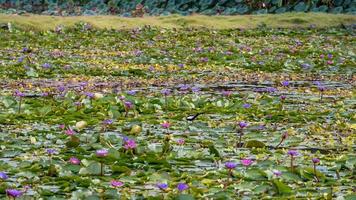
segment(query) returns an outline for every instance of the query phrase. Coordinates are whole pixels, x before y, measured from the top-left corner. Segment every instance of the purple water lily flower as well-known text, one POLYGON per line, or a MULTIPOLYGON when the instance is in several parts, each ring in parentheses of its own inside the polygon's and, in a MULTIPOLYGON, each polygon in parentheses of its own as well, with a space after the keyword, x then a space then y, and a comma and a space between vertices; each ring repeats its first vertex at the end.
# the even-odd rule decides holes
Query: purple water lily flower
POLYGON ((118 97, 120 98, 119 99, 122 101, 126 98, 126 97, 122 95, 118 97))
POLYGON ((243 103, 243 108, 247 108, 245 109, 251 108, 251 104, 247 103, 245 103, 244 105, 243 103))
POLYGON ((230 170, 231 170, 237 167, 237 163, 229 161, 230 162, 226 162, 225 165, 225 167, 230 170))
POLYGON ((258 129, 261 130, 262 130, 266 129, 266 126, 264 125, 259 125, 258 129))
POLYGON ((159 189, 164 190, 166 190, 168 188, 168 184, 166 183, 157 183, 156 185, 159 189))
POLYGON ((137 92, 137 90, 131 90, 127 91, 127 94, 132 95, 132 96, 136 94, 137 92))
POLYGON ((184 145, 185 144, 185 140, 182 138, 180 138, 175 142, 179 145, 184 145))
POLYGON ((6 192, 7 196, 15 198, 22 196, 23 192, 19 190, 13 189, 6 189, 6 192))
POLYGON ((285 95, 281 95, 280 98, 283 102, 286 98, 286 96, 285 95))
POLYGON ((195 93, 200 91, 202 89, 196 86, 191 88, 192 92, 196 92, 195 93))
POLYGON ((298 156, 299 154, 297 150, 289 150, 287 153, 288 155, 293 156, 298 156))
POLYGON ((56 154, 58 152, 54 149, 47 149, 46 152, 50 155, 56 154))
POLYGON ((47 63, 45 63, 41 66, 46 69, 47 69, 51 68, 51 64, 47 63))
POLYGON ((99 157, 106 157, 108 154, 108 150, 104 149, 101 149, 96 151, 96 156, 99 157))
POLYGON ((313 81, 313 84, 317 86, 321 85, 320 81, 313 81))
POLYGON ((181 192, 188 189, 189 187, 187 184, 183 183, 178 183, 177 188, 180 192, 181 192))
POLYGON ((179 84, 178 86, 180 91, 185 91, 189 89, 191 87, 189 85, 185 84, 179 84))
POLYGON ((209 58, 205 57, 204 57, 199 60, 202 62, 208 62, 209 60, 209 58))
POLYGON ((268 87, 267 90, 267 92, 272 93, 277 91, 277 89, 273 87, 268 87))
POLYGON ((125 101, 124 104, 124 106, 128 109, 134 108, 133 107, 133 103, 129 101, 125 101))
POLYGON ((232 95, 232 91, 222 91, 222 95, 228 97, 232 95))
POLYGON ((288 80, 284 80, 286 81, 282 81, 282 85, 286 87, 290 85, 288 84, 290 84, 288 80))
POLYGON ((14 96, 19 97, 23 97, 26 95, 24 93, 19 91, 20 90, 16 90, 14 94, 14 96))
POLYGON ((63 92, 66 88, 62 85, 59 85, 61 86, 57 86, 59 87, 57 88, 59 92, 63 92))
POLYGON ((18 58, 17 62, 19 63, 23 62, 23 61, 25 57, 23 56, 22 56, 18 58))
POLYGON ((27 53, 29 50, 29 48, 25 47, 20 51, 23 53, 27 53))
POLYGON ((225 51, 225 55, 233 55, 233 52, 229 51, 225 51))
POLYGON ((177 67, 183 68, 184 66, 185 65, 181 63, 177 65, 179 66, 177 67))
POLYGON ((321 85, 318 85, 318 89, 321 93, 322 92, 326 90, 326 87, 321 85))
POLYGON ((7 178, 8 180, 8 175, 4 172, 0 172, 0 179, 6 180, 7 178))
POLYGON ((312 158, 312 162, 316 164, 320 162, 320 159, 316 158, 312 158))
POLYGON ((273 174, 278 177, 282 175, 282 172, 278 170, 273 170, 273 174))
POLYGON ((241 129, 245 128, 245 126, 246 128, 248 124, 245 122, 239 122, 238 124, 241 129))
POLYGON ((136 50, 132 53, 136 56, 141 56, 143 53, 144 52, 140 50, 136 50))
POLYGON ((46 97, 50 95, 49 94, 48 92, 44 92, 40 94, 42 97, 46 97))
POLYGON ((110 125, 114 122, 113 121, 112 119, 107 119, 102 122, 104 125, 110 125))
POLYGON ((302 63, 301 65, 303 69, 308 69, 312 66, 308 63, 302 63))
POLYGON ((91 99, 95 97, 95 94, 90 92, 86 92, 84 93, 85 95, 86 96, 91 99))
POLYGON ((169 89, 163 89, 162 91, 161 89, 161 94, 165 95, 166 96, 170 95, 171 94, 171 90, 169 89))

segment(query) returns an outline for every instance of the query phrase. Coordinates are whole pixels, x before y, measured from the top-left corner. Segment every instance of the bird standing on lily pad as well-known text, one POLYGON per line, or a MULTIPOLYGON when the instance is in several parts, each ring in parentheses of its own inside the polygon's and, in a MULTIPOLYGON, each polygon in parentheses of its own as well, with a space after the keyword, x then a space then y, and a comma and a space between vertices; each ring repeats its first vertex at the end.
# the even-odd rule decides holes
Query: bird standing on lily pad
POLYGON ((195 121, 193 120, 197 119, 198 116, 204 113, 198 113, 196 114, 187 116, 186 119, 188 121, 195 121))

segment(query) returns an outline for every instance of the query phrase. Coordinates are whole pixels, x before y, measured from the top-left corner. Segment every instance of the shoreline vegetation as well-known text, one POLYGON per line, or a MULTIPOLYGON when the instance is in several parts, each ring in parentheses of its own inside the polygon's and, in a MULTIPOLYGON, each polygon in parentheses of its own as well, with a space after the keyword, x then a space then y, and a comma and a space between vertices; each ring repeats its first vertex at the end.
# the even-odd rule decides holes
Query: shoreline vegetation
POLYGON ((312 13, 287 13, 283 14, 248 15, 222 16, 211 16, 199 15, 185 16, 175 15, 155 17, 150 16, 138 18, 128 18, 108 15, 96 16, 68 16, 64 17, 60 16, 52 16, 28 14, 24 15, 14 15, 0 14, 0 24, 11 23, 14 27, 26 30, 42 31, 51 30, 60 25, 67 27, 71 27, 78 23, 82 22, 91 24, 93 27, 101 29, 127 29, 141 27, 148 25, 166 28, 202 27, 214 29, 231 29, 238 28, 247 29, 256 28, 262 25, 265 25, 271 28, 306 28, 310 27, 321 28, 345 25, 351 25, 356 24, 356 16, 352 15, 340 14, 312 13))

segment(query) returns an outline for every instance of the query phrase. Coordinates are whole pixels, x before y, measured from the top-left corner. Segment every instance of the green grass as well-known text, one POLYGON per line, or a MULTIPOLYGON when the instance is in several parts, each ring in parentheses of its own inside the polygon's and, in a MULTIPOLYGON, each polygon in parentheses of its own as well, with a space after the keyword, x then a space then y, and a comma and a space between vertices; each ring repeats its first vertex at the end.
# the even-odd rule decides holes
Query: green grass
POLYGON ((325 27, 336 26, 342 24, 351 24, 356 22, 356 16, 350 15, 318 13, 286 13, 284 14, 274 15, 270 14, 262 15, 249 15, 227 16, 205 16, 201 15, 185 16, 174 15, 162 17, 125 18, 114 16, 75 16, 69 17, 53 16, 31 15, 10 15, 0 14, 0 23, 12 22, 17 27, 33 30, 47 30, 52 29, 58 25, 71 26, 81 21, 90 23, 91 24, 98 28, 113 28, 117 29, 138 27, 148 25, 169 28, 186 26, 203 27, 219 29, 232 28, 254 28, 261 24, 265 24, 270 27, 306 27, 313 23, 318 27, 325 27))

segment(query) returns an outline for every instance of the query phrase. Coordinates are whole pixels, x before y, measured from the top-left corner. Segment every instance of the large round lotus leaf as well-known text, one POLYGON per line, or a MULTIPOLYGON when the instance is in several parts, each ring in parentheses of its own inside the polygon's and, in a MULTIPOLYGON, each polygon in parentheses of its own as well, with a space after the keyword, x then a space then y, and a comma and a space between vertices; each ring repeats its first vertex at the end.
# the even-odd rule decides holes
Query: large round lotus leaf
POLYGON ((318 10, 320 12, 327 12, 328 8, 326 5, 323 5, 319 7, 318 10))
POLYGON ((287 8, 286 7, 282 7, 275 10, 276 15, 277 14, 283 13, 287 11, 287 8))
POLYGON ((343 7, 347 7, 351 4, 352 0, 344 0, 343 5, 343 7))
POLYGON ((33 7, 31 6, 33 5, 26 5, 22 8, 26 11, 29 12, 31 12, 33 7))
POLYGON ((161 16, 167 16, 172 14, 168 11, 163 11, 161 14, 161 16))
POLYGON ((235 8, 227 8, 227 10, 226 8, 222 14, 225 15, 232 15, 237 13, 237 9, 235 8))
POLYGON ((330 10, 331 13, 338 14, 342 12, 343 11, 343 7, 341 6, 333 8, 330 10))
POLYGON ((343 4, 344 0, 335 0, 333 1, 335 6, 341 6, 343 4))
POLYGON ((355 15, 356 15, 356 10, 349 9, 351 10, 345 12, 348 14, 355 15))
POLYGON ((190 3, 194 3, 194 1, 192 0, 178 0, 177 2, 176 0, 176 5, 181 5, 190 3))
POLYGON ((299 12, 304 12, 308 10, 308 5, 303 2, 298 3, 294 8, 294 11, 299 12))
POLYGON ((353 7, 345 9, 345 12, 349 13, 353 13, 356 12, 356 7, 353 7))
POLYGON ((123 17, 131 17, 131 13, 130 12, 126 12, 121 15, 123 17))
POLYGON ((349 8, 356 9, 356 2, 352 2, 349 6, 349 8))
POLYGON ((280 6, 282 5, 282 0, 271 0, 271 4, 273 5, 280 6))
POLYGON ((267 14, 268 12, 268 10, 266 9, 259 9, 261 10, 254 11, 253 14, 267 14))
POLYGON ((225 0, 218 2, 217 5, 230 8, 231 7, 236 6, 237 2, 234 0, 225 0))
POLYGON ((315 7, 311 8, 310 12, 319 12, 319 8, 318 7, 315 7))
POLYGON ((197 12, 199 9, 200 8, 195 7, 191 7, 193 8, 188 9, 188 12, 193 13, 197 12))
POLYGON ((213 9, 209 9, 202 11, 201 14, 206 15, 212 15, 216 14, 216 11, 213 9))
POLYGON ((237 8, 237 13, 239 14, 243 14, 248 13, 249 9, 250 8, 246 5, 239 5, 237 8))
POLYGON ((85 10, 83 14, 84 15, 90 16, 98 14, 92 10, 85 10))
POLYGON ((216 2, 215 0, 201 0, 200 2, 199 0, 199 5, 201 9, 199 10, 205 10, 211 8, 215 6, 216 2))
POLYGON ((159 8, 155 8, 151 10, 150 13, 152 15, 159 15, 164 12, 164 10, 159 8))
POLYGON ((277 7, 275 6, 274 6, 269 9, 268 10, 269 13, 274 13, 276 11, 277 7))

